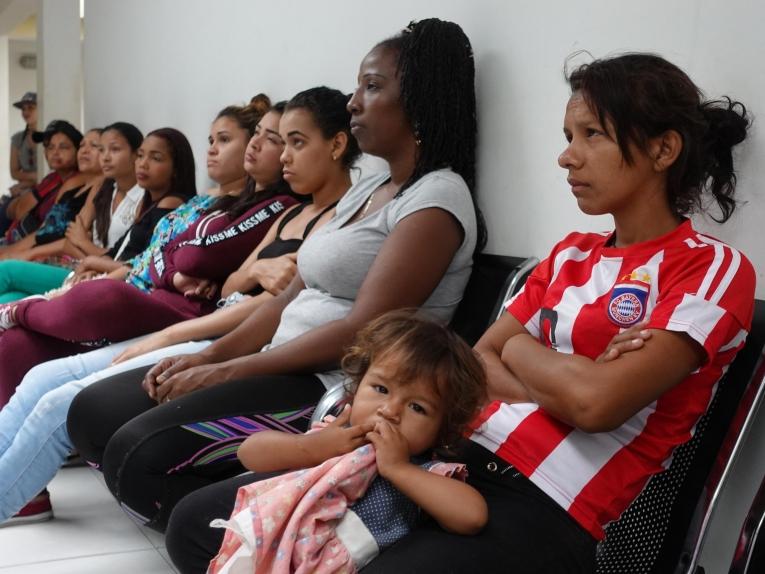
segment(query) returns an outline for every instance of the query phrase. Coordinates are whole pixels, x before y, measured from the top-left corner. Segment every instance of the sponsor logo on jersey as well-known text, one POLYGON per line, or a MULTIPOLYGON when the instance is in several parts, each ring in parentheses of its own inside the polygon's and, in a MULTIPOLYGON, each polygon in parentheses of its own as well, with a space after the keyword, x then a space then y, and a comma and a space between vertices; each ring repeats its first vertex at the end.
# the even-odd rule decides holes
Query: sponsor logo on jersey
POLYGON ((638 269, 629 274, 622 277, 612 290, 607 310, 608 317, 615 324, 623 328, 627 328, 640 322, 645 316, 647 300, 650 289, 651 276, 643 270, 638 269))

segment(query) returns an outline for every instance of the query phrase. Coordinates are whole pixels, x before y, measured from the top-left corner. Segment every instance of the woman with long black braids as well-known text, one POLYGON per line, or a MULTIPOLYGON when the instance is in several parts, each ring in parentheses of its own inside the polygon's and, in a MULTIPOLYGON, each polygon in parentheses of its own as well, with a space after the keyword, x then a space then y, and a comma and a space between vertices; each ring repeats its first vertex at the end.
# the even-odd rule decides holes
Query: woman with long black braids
MULTIPOLYGON (((344 349, 366 322, 394 308, 419 307, 444 323, 450 319, 460 299, 471 270, 473 253, 486 234, 476 221, 474 198, 476 129, 473 55, 467 37, 455 23, 428 20, 414 24, 398 36, 375 46, 361 64, 357 88, 349 102, 351 129, 363 151, 386 159, 390 171, 367 178, 352 187, 337 206, 335 217, 303 243, 298 258, 298 275, 284 292, 255 311, 240 327, 197 354, 170 358, 133 374, 133 385, 118 387, 106 381, 84 390, 75 400, 69 413, 70 432, 81 453, 92 462, 101 462, 109 483, 126 474, 143 475, 144 489, 129 488, 126 483, 113 489, 123 505, 145 518, 150 526, 163 530, 175 502, 194 489, 237 475, 243 470, 235 457, 236 446, 258 427, 245 428, 236 417, 283 412, 295 430, 306 430, 312 409, 328 386, 344 379, 338 367, 344 349), (207 453, 169 451, 159 446, 163 435, 181 430, 192 433, 221 429, 221 446, 227 445, 231 456, 214 467, 206 465, 202 474, 194 464, 207 453), (136 406, 106 444, 102 459, 87 439, 87 429, 72 428, 109 395, 111 404, 136 406), (137 385, 144 375, 148 397, 137 385)), ((191 532, 187 523, 170 532, 168 545, 184 571, 203 571, 220 542, 219 532, 207 531, 206 509, 194 532, 206 539, 206 552, 187 553, 179 531, 191 532)), ((239 479, 233 479, 217 484, 205 496, 232 506, 239 479)), ((119 413, 110 412, 110 425, 115 423, 119 413)))

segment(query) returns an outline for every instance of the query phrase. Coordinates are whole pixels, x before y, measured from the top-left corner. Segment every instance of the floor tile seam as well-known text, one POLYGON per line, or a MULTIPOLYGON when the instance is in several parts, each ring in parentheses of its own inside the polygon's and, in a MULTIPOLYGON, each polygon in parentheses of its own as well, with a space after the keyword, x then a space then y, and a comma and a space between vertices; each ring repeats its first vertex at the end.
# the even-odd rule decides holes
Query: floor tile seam
POLYGON ((153 551, 161 557, 163 562, 167 562, 156 546, 151 548, 146 548, 131 550, 80 555, 37 561, 18 563, 0 566, 0 571, 12 568, 37 565, 52 564, 69 561, 110 556, 116 556, 132 554, 143 552, 153 551))

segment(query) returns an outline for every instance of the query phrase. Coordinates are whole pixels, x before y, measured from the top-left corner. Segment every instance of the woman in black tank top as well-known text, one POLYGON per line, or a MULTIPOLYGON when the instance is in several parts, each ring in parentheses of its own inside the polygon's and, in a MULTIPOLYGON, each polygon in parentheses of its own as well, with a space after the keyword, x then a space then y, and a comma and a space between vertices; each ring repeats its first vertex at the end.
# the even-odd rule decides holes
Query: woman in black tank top
POLYGON ((349 127, 350 117, 345 108, 347 97, 340 91, 322 87, 304 91, 288 103, 281 119, 278 132, 260 129, 249 143, 247 152, 258 150, 266 138, 278 138, 284 145, 282 156, 284 176, 295 194, 311 198, 286 211, 240 268, 228 278, 222 289, 224 299, 218 304, 223 308, 209 315, 176 324, 135 343, 114 360, 120 362, 150 351, 182 342, 222 336, 235 328, 261 304, 281 291, 295 275, 297 251, 309 235, 332 217, 337 203, 351 185, 350 169, 361 153, 349 127))

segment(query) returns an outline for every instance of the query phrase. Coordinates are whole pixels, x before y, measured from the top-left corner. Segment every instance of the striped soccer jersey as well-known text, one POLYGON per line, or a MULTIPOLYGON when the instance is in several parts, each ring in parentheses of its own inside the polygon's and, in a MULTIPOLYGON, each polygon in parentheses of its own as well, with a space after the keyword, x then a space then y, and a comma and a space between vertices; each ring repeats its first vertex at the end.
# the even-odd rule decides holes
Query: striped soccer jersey
POLYGON ((604 525, 618 517, 641 491, 650 476, 668 466, 674 448, 690 438, 698 420, 708 407, 717 383, 739 349, 743 346, 753 312, 755 276, 752 266, 741 253, 719 241, 696 232, 687 220, 670 233, 654 240, 624 248, 609 247, 609 234, 573 233, 560 242, 531 275, 523 289, 507 306, 507 310, 545 345, 563 353, 574 353, 595 359, 618 332, 647 318, 649 328, 685 332, 702 346, 708 358, 700 368, 612 432, 585 433, 555 419, 534 403, 507 404, 496 401, 487 406, 474 423, 471 439, 508 461, 566 510, 597 539, 602 538, 604 525))

